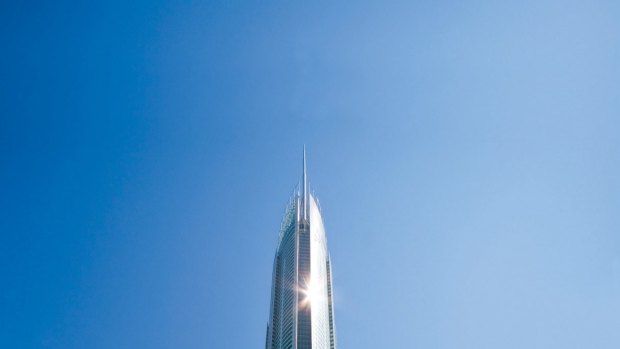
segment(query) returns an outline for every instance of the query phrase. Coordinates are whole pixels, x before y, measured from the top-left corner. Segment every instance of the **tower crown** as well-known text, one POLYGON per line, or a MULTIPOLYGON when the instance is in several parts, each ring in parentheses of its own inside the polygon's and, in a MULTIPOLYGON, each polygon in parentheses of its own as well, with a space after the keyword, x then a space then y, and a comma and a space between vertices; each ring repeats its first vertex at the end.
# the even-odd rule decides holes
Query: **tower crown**
POLYGON ((301 213, 300 215, 302 219, 307 220, 308 218, 308 195, 307 174, 306 153, 305 144, 303 150, 303 163, 302 182, 301 205, 301 213))
POLYGON ((331 265, 323 222, 316 198, 309 192, 307 176, 307 166, 305 146, 304 145, 302 163, 302 180, 287 208, 280 231, 274 263, 270 316, 267 330, 266 349, 336 349, 332 293, 331 265))

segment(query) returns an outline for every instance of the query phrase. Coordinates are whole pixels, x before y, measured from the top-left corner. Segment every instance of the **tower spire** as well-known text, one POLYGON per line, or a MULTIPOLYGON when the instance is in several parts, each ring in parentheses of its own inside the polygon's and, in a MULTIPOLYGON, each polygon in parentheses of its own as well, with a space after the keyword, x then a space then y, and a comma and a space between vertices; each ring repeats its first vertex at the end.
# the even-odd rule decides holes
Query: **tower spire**
POLYGON ((304 143, 303 150, 303 165, 302 184, 303 188, 301 189, 303 190, 302 195, 302 218, 307 219, 308 194, 307 181, 306 157, 306 148, 304 143))

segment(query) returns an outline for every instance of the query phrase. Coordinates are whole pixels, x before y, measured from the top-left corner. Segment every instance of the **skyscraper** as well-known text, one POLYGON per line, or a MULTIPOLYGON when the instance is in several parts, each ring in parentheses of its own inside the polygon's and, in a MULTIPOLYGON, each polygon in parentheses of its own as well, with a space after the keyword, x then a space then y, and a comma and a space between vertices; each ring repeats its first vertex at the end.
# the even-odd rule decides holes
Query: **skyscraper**
POLYGON ((273 278, 270 313, 267 329, 266 349, 335 349, 336 345, 332 290, 331 266, 323 222, 318 201, 308 190, 305 151, 304 147, 302 183, 289 202, 281 225, 273 268, 273 278))

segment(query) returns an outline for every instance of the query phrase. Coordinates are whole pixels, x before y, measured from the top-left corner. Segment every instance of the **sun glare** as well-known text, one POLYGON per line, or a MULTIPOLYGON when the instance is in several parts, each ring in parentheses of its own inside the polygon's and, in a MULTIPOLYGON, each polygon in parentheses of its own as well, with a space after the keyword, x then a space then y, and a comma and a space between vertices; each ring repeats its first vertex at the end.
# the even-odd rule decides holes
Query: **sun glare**
POLYGON ((320 297, 320 290, 311 282, 306 283, 306 287, 300 288, 301 293, 305 296, 302 300, 302 305, 309 305, 313 303, 311 302, 316 302, 320 297))

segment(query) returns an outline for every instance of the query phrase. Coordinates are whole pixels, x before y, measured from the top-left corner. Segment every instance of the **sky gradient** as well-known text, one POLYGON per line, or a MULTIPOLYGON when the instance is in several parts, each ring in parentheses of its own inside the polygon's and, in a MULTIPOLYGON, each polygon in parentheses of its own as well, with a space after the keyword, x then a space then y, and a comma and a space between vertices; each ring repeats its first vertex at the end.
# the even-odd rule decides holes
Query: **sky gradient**
POLYGON ((0 103, 1 194, 0 199, 0 348, 264 348, 272 267, 279 225, 287 200, 301 176, 302 145, 307 146, 309 181, 321 202, 332 260, 338 342, 341 349, 392 348, 579 348, 618 349, 620 343, 620 1, 444 1, 351 2, 215 2, 165 1, 80 3, 60 2, 3 2, 0 6, 0 103))

